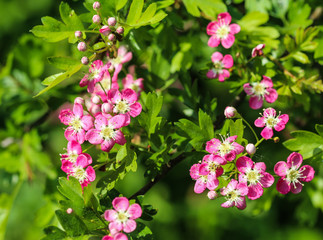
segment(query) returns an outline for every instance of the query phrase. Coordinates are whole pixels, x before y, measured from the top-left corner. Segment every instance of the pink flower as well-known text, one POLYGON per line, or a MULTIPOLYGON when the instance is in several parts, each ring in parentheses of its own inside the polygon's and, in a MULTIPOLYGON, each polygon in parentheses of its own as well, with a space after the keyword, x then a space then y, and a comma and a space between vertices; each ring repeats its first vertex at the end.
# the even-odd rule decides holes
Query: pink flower
POLYGON ((123 133, 118 129, 126 125, 125 124, 126 119, 125 115, 117 115, 109 119, 108 119, 101 114, 98 114, 95 118, 95 123, 94 121, 95 129, 90 129, 86 134, 85 138, 92 144, 101 144, 101 150, 104 151, 108 152, 111 150, 115 143, 122 145, 126 144, 126 140, 123 134, 123 133))
POLYGON ((268 109, 264 109, 264 111, 263 116, 256 119, 254 123, 256 127, 266 127, 261 131, 261 136, 265 139, 270 139, 273 135, 273 128, 277 131, 282 131, 289 120, 289 116, 286 114, 280 115, 276 117, 276 113, 275 109, 271 108, 266 108, 268 109))
POLYGON ((226 118, 231 118, 235 117, 235 116, 237 112, 237 111, 234 107, 230 106, 227 106, 225 109, 224 114, 226 118))
POLYGON ((122 46, 120 46, 118 50, 118 54, 116 58, 109 58, 109 61, 114 69, 114 74, 112 78, 112 82, 116 82, 118 77, 118 75, 121 70, 124 63, 129 62, 132 58, 132 53, 127 51, 126 47, 122 46))
POLYGON ((220 205, 223 207, 227 208, 235 206, 239 209, 242 210, 246 208, 246 201, 245 197, 248 193, 248 188, 246 183, 239 183, 236 179, 232 179, 227 186, 221 189, 221 194, 226 197, 225 198, 227 201, 220 205))
POLYGON ((203 168, 203 173, 211 174, 216 175, 216 177, 220 176, 222 175, 224 170, 223 169, 221 166, 221 165, 225 165, 227 162, 225 159, 217 155, 209 154, 203 157, 202 163, 200 168, 203 168))
POLYGON ((76 141, 69 141, 67 147, 67 153, 61 154, 61 160, 63 165, 65 161, 67 161, 74 164, 77 160, 80 157, 85 158, 89 165, 90 164, 92 163, 92 159, 90 155, 86 153, 82 153, 82 149, 80 144, 76 141))
POLYGON ((207 142, 206 145, 206 151, 215 155, 218 155, 224 158, 225 160, 230 161, 234 160, 238 154, 242 153, 244 149, 244 147, 234 141, 237 139, 237 135, 222 139, 222 143, 219 139, 214 138, 207 142))
POLYGON ((243 156, 239 158, 238 159, 236 163, 237 168, 240 173, 239 176, 239 182, 243 182, 248 183, 248 195, 247 195, 249 199, 254 200, 262 196, 263 194, 263 188, 267 188, 271 186, 274 182, 274 177, 270 174, 266 172, 266 166, 264 162, 262 162, 254 163, 249 157, 243 156))
POLYGON ((292 152, 287 158, 287 162, 281 161, 277 162, 274 167, 274 171, 277 175, 281 177, 278 181, 276 187, 278 192, 282 194, 286 194, 291 191, 292 193, 297 194, 301 191, 303 186, 302 182, 310 182, 314 177, 315 172, 312 166, 306 165, 300 167, 303 161, 302 155, 296 152, 292 152))
POLYGON ((128 88, 132 89, 136 92, 138 97, 140 96, 140 94, 144 87, 143 82, 144 79, 143 78, 139 78, 136 80, 134 80, 134 78, 131 74, 127 74, 125 78, 124 77, 122 81, 124 89, 128 88))
POLYGON ((105 65, 102 64, 104 63, 100 60, 97 60, 92 63, 90 68, 89 71, 90 74, 86 74, 81 81, 79 85, 82 87, 87 86, 85 85, 89 86, 87 88, 88 92, 93 93, 95 84, 100 81, 102 80, 104 74, 107 70, 109 66, 109 64, 105 65))
POLYGON ((194 192, 198 194, 202 193, 207 188, 212 191, 213 190, 217 188, 219 184, 219 180, 216 178, 216 174, 209 174, 209 172, 207 168, 208 163, 205 163, 201 164, 195 164, 191 167, 190 172, 190 174, 193 180, 197 180, 196 181, 194 188, 194 192))
POLYGON ((263 49, 265 48, 265 44, 259 44, 254 48, 252 50, 252 57, 260 56, 264 55, 263 54, 262 48, 263 49))
POLYGON ((65 109, 60 112, 59 117, 62 123, 69 126, 65 131, 64 135, 68 141, 76 141, 80 143, 81 144, 84 142, 85 138, 85 131, 86 131, 93 127, 93 119, 91 116, 87 115, 83 115, 83 108, 81 104, 75 103, 74 102, 73 111, 72 113, 69 109, 65 109))
POLYGON ((88 158, 84 155, 79 155, 77 158, 75 163, 69 162, 71 161, 66 161, 62 162, 62 164, 61 169, 69 175, 67 176, 72 176, 76 178, 80 183, 82 187, 86 187, 89 183, 94 181, 96 177, 94 169, 90 166, 87 166, 92 162, 92 158, 88 158))
POLYGON ((128 125, 130 122, 130 116, 134 117, 138 116, 141 112, 142 111, 142 107, 140 103, 138 101, 137 103, 138 98, 136 92, 133 90, 129 88, 122 90, 121 93, 116 89, 110 89, 108 93, 108 97, 113 105, 113 113, 118 114, 125 114, 129 116, 128 118, 129 120, 128 125))
POLYGON ((263 76, 263 80, 259 83, 255 82, 250 84, 251 83, 248 83, 244 84, 244 90, 247 94, 251 96, 249 102, 250 107, 253 109, 258 109, 262 107, 264 98, 268 103, 272 103, 276 101, 278 97, 277 91, 273 88, 273 84, 271 79, 269 77, 263 76))
POLYGON ((123 233, 117 232, 116 234, 112 235, 107 235, 102 238, 102 240, 128 240, 128 237, 123 233))
POLYGON ((113 208, 116 210, 110 209, 111 210, 106 210, 104 214, 105 219, 110 222, 109 227, 110 231, 119 231, 117 232, 123 231, 127 233, 129 233, 135 230, 136 228, 136 223, 134 220, 142 216, 142 210, 139 204, 136 203, 129 206, 129 201, 127 198, 123 197, 116 197, 112 202, 113 208))
POLYGON ((207 44, 211 47, 217 47, 220 43, 221 41, 222 46, 227 49, 231 47, 233 44, 235 40, 234 34, 240 32, 240 26, 237 24, 230 24, 231 22, 231 17, 229 13, 225 12, 224 13, 220 13, 218 16, 217 21, 210 22, 207 27, 207 34, 211 36, 207 44))
POLYGON ((214 52, 211 58, 214 65, 214 67, 207 72, 206 76, 211 79, 218 78, 221 83, 223 81, 230 76, 230 72, 227 69, 231 68, 233 65, 233 60, 232 56, 228 54, 223 57, 223 55, 219 52, 214 52))

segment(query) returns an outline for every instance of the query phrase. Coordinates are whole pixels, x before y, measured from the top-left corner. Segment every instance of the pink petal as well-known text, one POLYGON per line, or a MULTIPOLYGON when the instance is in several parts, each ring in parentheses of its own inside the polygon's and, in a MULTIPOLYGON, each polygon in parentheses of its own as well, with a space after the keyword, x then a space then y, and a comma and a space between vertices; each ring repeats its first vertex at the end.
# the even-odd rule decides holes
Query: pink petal
POLYGON ((191 166, 190 171, 190 175, 192 179, 196 180, 200 177, 199 172, 200 164, 195 164, 191 166))
POLYGON ((285 124, 289 121, 289 117, 288 114, 283 114, 278 117, 281 121, 279 121, 285 124))
POLYGON ((94 124, 96 129, 100 130, 108 125, 108 121, 106 117, 105 117, 101 114, 99 114, 95 116, 95 119, 94 124))
POLYGON ((114 129, 118 129, 124 126, 125 126, 126 115, 125 117, 123 114, 118 114, 120 115, 115 115, 115 116, 108 120, 108 125, 114 126, 113 127, 114 129))
POLYGON ((142 111, 142 107, 140 103, 138 102, 136 102, 130 106, 130 110, 129 114, 133 117, 134 117, 138 116, 141 112, 142 111))
POLYGON ((262 97, 258 96, 252 96, 251 98, 250 96, 249 103, 250 108, 254 109, 258 109, 262 107, 263 103, 263 101, 262 97))
POLYGON ((86 156, 82 154, 77 157, 75 165, 84 168, 89 165, 88 162, 88 160, 86 156))
POLYGON ((290 167, 287 163, 283 161, 280 161, 275 164, 274 169, 275 174, 276 174, 281 177, 285 177, 287 175, 287 171, 288 171, 290 167))
POLYGON ((220 42, 221 42, 219 38, 215 35, 213 35, 209 38, 208 42, 208 46, 211 47, 215 47, 219 46, 220 42))
POLYGON ((313 168, 314 167, 312 167, 308 165, 303 165, 305 166, 302 166, 299 170, 303 176, 304 177, 299 178, 299 180, 306 182, 307 182, 311 181, 314 177, 315 172, 313 168))
POLYGON ((60 111, 59 118, 61 122, 65 125, 69 125, 69 124, 72 120, 74 118, 74 114, 72 113, 70 109, 64 109, 60 111))
POLYGON ((107 152, 108 152, 112 149, 115 144, 115 140, 114 139, 110 139, 108 140, 104 140, 101 144, 101 150, 107 152))
POLYGON ((221 82, 225 81, 225 74, 222 73, 224 72, 218 74, 218 80, 221 82))
POLYGON ((91 144, 95 144, 96 145, 102 143, 103 139, 100 135, 100 131, 96 129, 92 129, 88 131, 85 136, 85 139, 88 140, 91 144))
POLYGON ((256 119, 254 123, 256 127, 264 127, 265 125, 264 117, 258 117, 260 118, 256 119))
POLYGON ((219 139, 214 138, 212 139, 206 143, 206 151, 208 151, 210 153, 214 153, 218 152, 218 147, 220 146, 221 142, 219 139))
POLYGON ((229 24, 230 29, 230 33, 232 34, 236 34, 239 33, 241 29, 239 25, 237 24, 231 24, 230 26, 229 24))
POLYGON ((278 94, 276 90, 272 88, 267 88, 266 90, 268 93, 264 95, 265 99, 268 103, 272 103, 276 101, 278 97, 278 94))
POLYGON ((280 178, 277 183, 276 187, 277 191, 281 193, 282 194, 287 194, 291 189, 290 185, 287 181, 282 178, 280 178))
POLYGON ((272 88, 273 87, 273 83, 271 79, 272 78, 266 77, 268 76, 263 75, 263 78, 261 82, 259 82, 263 84, 268 88, 272 88))
POLYGON ((111 236, 109 236, 107 235, 103 237, 102 240, 113 240, 115 239, 111 236))
POLYGON ((125 54, 121 61, 122 64, 123 62, 123 64, 130 61, 132 58, 132 52, 127 52, 129 53, 125 54))
POLYGON ((213 79, 217 78, 217 73, 213 70, 212 69, 208 71, 206 75, 209 79, 213 79))
POLYGON ((276 116, 276 110, 272 108, 268 108, 264 110, 264 115, 263 116, 267 118, 267 117, 272 116, 276 116))
POLYGON ((253 87, 249 84, 251 83, 246 83, 243 85, 244 91, 245 91, 247 95, 252 95, 253 93, 253 87))
POLYGON ((195 184, 194 188, 194 192, 198 194, 202 193, 206 188, 206 183, 203 182, 205 181, 203 181, 199 179, 198 179, 195 184))
POLYGON ((92 163, 92 158, 89 154, 85 153, 81 153, 83 154, 79 154, 85 157, 88 164, 88 165, 92 163))
POLYGON ((73 129, 72 127, 68 127, 68 129, 67 127, 64 133, 65 138, 69 141, 78 141, 77 138, 76 134, 75 134, 73 129))
POLYGON ((262 130, 261 135, 264 139, 269 139, 273 136, 273 132, 272 128, 266 127, 262 130))
POLYGON ((228 141, 230 143, 234 142, 237 138, 237 135, 233 135, 235 136, 231 136, 227 138, 226 137, 226 141, 228 141))
POLYGON ((236 153, 233 151, 231 151, 223 156, 225 160, 230 161, 234 160, 236 157, 236 153))
POLYGON ((70 173, 73 169, 74 168, 73 163, 69 162, 71 161, 63 160, 62 163, 61 169, 66 173, 70 173))
POLYGON ((216 21, 212 21, 214 22, 210 22, 207 26, 206 31, 208 35, 212 35, 216 34, 218 26, 218 22, 216 21))
POLYGON ((113 83, 118 81, 118 75, 122 69, 123 65, 121 64, 117 64, 115 67, 114 73, 112 79, 112 81, 113 83))
POLYGON ((85 131, 82 129, 80 130, 76 133, 76 137, 77 141, 81 144, 85 141, 85 131))
POLYGON ((293 166, 297 168, 298 169, 301 165, 303 161, 303 159, 302 155, 296 152, 294 152, 290 154, 287 159, 287 164, 290 164, 288 165, 293 166))
POLYGON ((129 207, 129 200, 125 197, 116 197, 112 202, 112 204, 114 208, 117 212, 121 212, 119 211, 125 212, 129 207))
POLYGON ((218 177, 222 175, 224 171, 225 170, 221 167, 218 167, 216 171, 216 177, 218 177))
POLYGON ((228 70, 224 69, 223 68, 222 73, 221 75, 225 78, 229 78, 230 76, 230 72, 228 70))
POLYGON ((140 205, 136 203, 134 204, 133 204, 128 208, 127 213, 131 216, 128 218, 132 219, 136 219, 140 217, 141 217, 142 213, 142 209, 140 205))
POLYGON ((253 162, 249 157, 243 156, 239 158, 238 157, 236 164, 236 166, 239 172, 244 173, 246 173, 246 171, 251 169, 254 163, 253 162))
POLYGON ((208 175, 210 172, 208 168, 208 163, 204 162, 205 163, 200 164, 199 169, 199 175, 208 175))
POLYGON ((213 190, 217 188, 219 184, 219 180, 217 179, 215 175, 208 175, 208 179, 206 185, 207 188, 212 191, 213 190))
POLYGON ((237 191, 238 189, 240 194, 242 196, 244 196, 248 194, 248 188, 247 184, 243 182, 244 183, 238 183, 236 189, 237 187, 237 191))
POLYGON ((219 62, 223 59, 223 55, 219 52, 214 52, 211 57, 212 62, 215 62, 213 63, 218 62, 219 62))
POLYGON ((117 221, 112 221, 114 222, 110 222, 109 225, 109 229, 110 231, 114 231, 119 232, 123 230, 123 227, 121 222, 117 221))
POLYGON ((222 62, 223 63, 225 68, 230 68, 232 67, 234 62, 233 63, 233 59, 231 55, 228 54, 224 56, 222 62))
POLYGON ((234 202, 227 201, 221 204, 221 206, 225 208, 233 207, 234 206, 234 202))
POLYGON ((81 86, 79 87, 84 87, 88 85, 89 81, 88 77, 90 76, 87 74, 86 74, 81 80, 79 84, 81 86))
POLYGON ((128 237, 123 233, 116 233, 113 238, 112 240, 128 240, 128 237))
POLYGON ((81 104, 75 103, 74 102, 73 111, 74 115, 80 118, 83 116, 83 108, 81 104))
POLYGON ((76 141, 69 141, 67 147, 67 152, 69 153, 80 154, 82 153, 82 149, 80 144, 76 141))
POLYGON ((87 179, 91 182, 93 182, 95 180, 96 176, 95 171, 92 166, 88 166, 86 170, 87 175, 87 179))
POLYGON ((126 142, 126 140, 123 133, 119 130, 117 132, 116 130, 115 141, 116 143, 120 145, 124 145, 126 142))
POLYGON ((233 34, 229 33, 226 38, 221 39, 221 43, 224 48, 229 49, 233 44, 235 40, 235 38, 233 34))
POLYGON ((231 15, 227 12, 223 12, 225 13, 220 13, 217 18, 220 23, 220 21, 226 24, 227 25, 229 25, 231 22, 231 15))
POLYGON ((248 195, 247 195, 249 199, 253 200, 257 199, 263 195, 263 190, 262 186, 258 183, 254 185, 250 185, 248 188, 248 195))
POLYGON ((260 180, 260 182, 264 188, 268 188, 269 187, 273 185, 271 184, 273 184, 275 180, 273 176, 270 174, 266 172, 264 172, 262 173, 263 177, 260 180))
POLYGON ((301 192, 302 191, 302 187, 303 187, 301 183, 297 182, 296 181, 295 186, 291 182, 290 187, 290 189, 293 194, 297 194, 301 192))
POLYGON ((81 125, 84 130, 87 131, 92 128, 93 128, 93 120, 92 116, 88 115, 86 115, 82 117, 81 120, 81 125))
POLYGON ((266 166, 264 162, 258 162, 257 164, 256 162, 253 168, 254 169, 258 171, 262 172, 266 171, 266 166))
POLYGON ((235 142, 233 142, 232 145, 234 148, 234 150, 237 155, 243 152, 244 151, 244 147, 241 145, 235 142))
POLYGON ((285 123, 281 122, 280 122, 278 123, 274 126, 274 129, 277 131, 282 131, 285 127, 285 123))
POLYGON ((121 100, 121 93, 116 89, 110 89, 108 92, 108 97, 113 104, 117 103, 116 102, 121 100))
POLYGON ((239 200, 241 200, 236 202, 236 207, 241 210, 245 209, 246 207, 246 201, 245 197, 240 197, 239 200))
POLYGON ((236 189, 237 185, 238 185, 238 181, 234 179, 231 179, 231 180, 228 184, 226 188, 229 190, 233 190, 236 189))
POLYGON ((122 98, 126 100, 128 100, 126 101, 130 104, 133 103, 137 101, 137 95, 135 91, 133 89, 127 88, 128 89, 124 89, 122 92, 122 98))

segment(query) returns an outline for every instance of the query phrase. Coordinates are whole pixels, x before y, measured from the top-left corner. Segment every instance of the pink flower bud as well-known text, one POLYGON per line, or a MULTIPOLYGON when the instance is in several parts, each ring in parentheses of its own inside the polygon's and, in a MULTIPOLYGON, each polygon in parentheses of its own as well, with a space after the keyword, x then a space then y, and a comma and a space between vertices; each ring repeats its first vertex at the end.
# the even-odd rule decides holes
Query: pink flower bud
POLYGON ((94 115, 100 112, 101 108, 100 110, 100 106, 96 105, 93 104, 90 109, 90 112, 94 115))
POLYGON ((113 106, 109 103, 104 103, 104 105, 103 103, 101 107, 102 111, 102 112, 107 113, 108 113, 112 112, 113 106))
POLYGON ((116 24, 116 19, 114 17, 110 17, 109 19, 108 17, 108 25, 111 26, 115 26, 116 24))
POLYGON ((248 144, 247 144, 246 148, 246 152, 251 155, 252 155, 256 152, 256 148, 254 144, 250 143, 248 144))
POLYGON ((99 104, 100 102, 100 98, 96 95, 91 98, 91 99, 94 104, 99 104))
POLYGON ((86 46, 85 42, 79 42, 77 47, 79 51, 86 51, 87 50, 87 46, 86 46))
POLYGON ((214 191, 209 191, 207 194, 207 195, 210 200, 214 200, 217 196, 217 193, 214 191))
POLYGON ((101 22, 101 19, 99 15, 94 15, 92 18, 93 23, 97 23, 97 24, 101 22))
POLYGON ((88 57, 84 56, 83 58, 82 56, 81 63, 85 65, 89 64, 89 60, 88 57))
POLYGON ((73 209, 71 208, 69 208, 66 210, 67 214, 71 214, 73 211, 73 209))
POLYGON ((84 103, 84 99, 81 97, 76 97, 74 101, 74 105, 76 103, 83 105, 84 103))
POLYGON ((117 33, 121 35, 122 34, 124 33, 124 28, 120 26, 120 28, 119 26, 116 30, 117 33))
POLYGON ((232 118, 236 115, 237 111, 234 107, 228 106, 225 108, 224 114, 226 118, 232 118))
POLYGON ((108 38, 110 41, 114 41, 116 39, 115 35, 111 33, 112 34, 109 34, 108 38))
POLYGON ((81 38, 82 36, 82 32, 80 31, 75 31, 75 37, 77 38, 81 38))
POLYGON ((264 49, 265 45, 266 44, 260 44, 258 45, 254 48, 252 50, 252 57, 261 56, 263 55, 263 53, 262 49, 264 49))
POLYGON ((100 32, 100 33, 106 36, 110 34, 111 32, 111 28, 110 30, 109 26, 105 25, 99 30, 100 32))
POLYGON ((96 10, 100 8, 101 6, 100 2, 97 1, 93 3, 93 9, 96 10))

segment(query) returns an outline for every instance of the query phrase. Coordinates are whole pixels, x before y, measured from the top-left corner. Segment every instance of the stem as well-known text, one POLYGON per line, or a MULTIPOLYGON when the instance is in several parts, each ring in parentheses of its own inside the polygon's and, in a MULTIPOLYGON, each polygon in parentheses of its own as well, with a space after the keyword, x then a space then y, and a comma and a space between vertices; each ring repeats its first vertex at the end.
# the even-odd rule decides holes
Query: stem
POLYGON ((249 128, 252 132, 255 137, 257 142, 259 142, 259 137, 258 139, 257 135, 254 130, 246 120, 242 117, 241 118, 249 128))
POLYGON ((264 139, 265 140, 266 139, 262 138, 260 140, 259 139, 255 145, 255 147, 256 147, 262 143, 264 139))
POLYGON ((102 82, 98 82, 104 92, 106 96, 108 96, 104 88, 101 83, 102 82))

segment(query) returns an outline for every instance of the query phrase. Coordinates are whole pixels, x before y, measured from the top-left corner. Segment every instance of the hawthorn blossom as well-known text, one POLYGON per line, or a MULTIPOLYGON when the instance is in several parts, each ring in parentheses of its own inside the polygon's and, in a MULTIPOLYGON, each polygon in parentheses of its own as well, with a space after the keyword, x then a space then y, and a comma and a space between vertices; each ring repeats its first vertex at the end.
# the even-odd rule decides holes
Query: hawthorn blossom
POLYGON ((237 112, 236 108, 235 108, 231 106, 227 106, 224 111, 224 114, 226 118, 234 118, 236 116, 237 112))
POLYGON ((220 13, 218 16, 217 21, 210 22, 207 27, 207 34, 211 36, 207 44, 211 47, 217 47, 220 43, 221 41, 222 46, 227 49, 231 47, 233 44, 235 40, 235 38, 234 34, 236 34, 241 31, 240 30, 240 26, 237 24, 230 24, 231 22, 231 16, 229 13, 225 12, 224 13, 220 13))
POLYGON ((237 155, 243 152, 244 148, 244 147, 234 141, 237 139, 237 135, 233 136, 231 136, 227 138, 222 138, 222 142, 218 139, 214 138, 207 142, 206 145, 206 151, 207 151, 212 154, 221 156, 223 158, 228 161, 231 161, 235 159, 237 155))
POLYGON ((276 101, 278 97, 277 91, 273 88, 272 89, 273 85, 271 78, 264 76, 263 75, 263 79, 261 82, 247 83, 243 86, 244 90, 247 94, 251 96, 249 100, 249 104, 252 109, 258 109, 262 107, 264 98, 268 103, 272 103, 276 101))
POLYGON ((265 48, 265 44, 259 44, 254 48, 252 50, 252 56, 253 58, 257 56, 262 56, 263 54, 262 48, 263 49, 265 48))
POLYGON ((289 118, 288 114, 278 115, 276 118, 276 113, 275 109, 271 108, 266 108, 268 109, 264 109, 263 116, 256 119, 254 123, 256 127, 264 127, 263 131, 262 129, 261 135, 264 139, 268 139, 272 138, 273 134, 273 128, 277 131, 282 131, 289 120, 289 118))
POLYGON ((92 63, 90 68, 89 70, 89 74, 86 74, 81 81, 79 85, 82 87, 87 86, 87 91, 91 93, 93 93, 95 84, 101 81, 105 72, 106 72, 109 67, 109 64, 103 65, 103 63, 101 60, 97 60, 92 63))
POLYGON ((100 113, 95 117, 94 126, 95 124, 95 129, 90 129, 86 134, 85 138, 92 144, 101 144, 101 150, 104 151, 108 152, 111 150, 115 143, 122 145, 126 144, 126 140, 123 134, 119 129, 125 125, 126 118, 125 115, 118 115, 114 116, 109 119, 108 119, 101 114, 100 113))
POLYGON ((96 177, 95 172, 92 166, 87 166, 92 163, 92 157, 90 160, 84 155, 79 155, 77 158, 75 163, 73 163, 69 161, 64 161, 62 164, 61 169, 69 175, 67 176, 72 176, 76 178, 80 183, 82 187, 86 187, 89 183, 94 181, 96 177))
POLYGON ((128 237, 123 233, 117 232, 116 234, 112 235, 107 235, 102 238, 102 240, 128 240, 128 237))
POLYGON ((304 165, 300 167, 303 161, 302 155, 296 152, 292 152, 287 158, 287 162, 281 161, 277 162, 274 167, 274 171, 277 175, 281 177, 278 181, 276 187, 278 192, 282 194, 286 194, 291 191, 292 193, 297 194, 302 191, 303 183, 301 182, 310 182, 314 177, 315 172, 313 168, 308 165, 304 165))
POLYGON ((85 131, 87 131, 91 128, 93 127, 93 119, 91 116, 87 115, 83 115, 83 107, 81 104, 75 103, 74 102, 73 111, 72 113, 70 109, 64 109, 60 112, 59 117, 59 118, 63 124, 68 125, 69 125, 65 131, 64 135, 68 141, 76 141, 80 143, 81 144, 84 142, 85 138, 85 131))
POLYGON ((132 58, 132 54, 131 52, 127 52, 127 50, 125 46, 120 46, 118 50, 117 55, 115 58, 110 58, 108 55, 109 62, 114 69, 114 74, 112 78, 112 82, 117 82, 118 75, 121 70, 124 63, 129 62, 132 58))
POLYGON ((134 81, 134 77, 130 74, 127 74, 125 78, 123 78, 122 82, 124 89, 128 88, 132 89, 136 92, 138 97, 139 97, 144 87, 143 82, 144 79, 143 78, 139 78, 135 80, 134 81))
POLYGON ((86 158, 88 163, 90 164, 92 163, 92 159, 90 155, 86 153, 82 153, 82 149, 80 144, 76 141, 72 141, 74 140, 70 141, 69 140, 67 147, 67 153, 61 154, 61 158, 62 164, 66 161, 70 162, 71 163, 76 163, 78 157, 84 157, 86 158))
POLYGON ((227 208, 235 206, 239 209, 242 210, 246 208, 246 201, 245 197, 248 193, 248 188, 247 184, 243 182, 239 182, 232 178, 228 185, 220 190, 221 194, 224 196, 227 201, 221 204, 222 207, 227 208))
POLYGON ((127 233, 129 233, 135 230, 137 225, 135 219, 139 218, 142 214, 142 210, 140 205, 136 203, 129 205, 129 200, 125 197, 116 197, 112 202, 113 208, 116 210, 110 209, 111 210, 106 210, 104 214, 105 219, 110 222, 109 225, 109 230, 112 231, 116 231, 118 232, 123 231, 127 233))
POLYGON ((218 78, 220 82, 224 82, 223 81, 230 76, 230 72, 227 69, 231 68, 233 65, 233 60, 232 56, 228 54, 223 57, 223 55, 219 52, 214 52, 211 57, 214 67, 207 72, 206 76, 211 79, 218 78))
POLYGON ((249 199, 254 200, 262 196, 263 194, 263 188, 267 188, 271 186, 274 182, 274 177, 270 174, 266 172, 266 166, 264 162, 262 162, 254 163, 249 157, 243 156, 239 158, 238 159, 236 163, 237 168, 240 173, 239 176, 239 182, 243 182, 248 183, 248 193, 247 195, 249 199))
POLYGON ((195 164, 191 167, 190 172, 190 176, 191 176, 193 180, 197 180, 194 186, 194 192, 198 194, 203 193, 206 188, 212 191, 218 187, 219 183, 219 181, 216 174, 209 174, 209 172, 207 169, 207 163, 203 163, 205 164, 195 164))
POLYGON ((221 165, 225 165, 227 162, 225 159, 217 155, 209 154, 203 157, 202 163, 200 168, 201 168, 204 173, 216 175, 217 177, 222 175, 224 170, 223 169, 221 166, 221 165))

